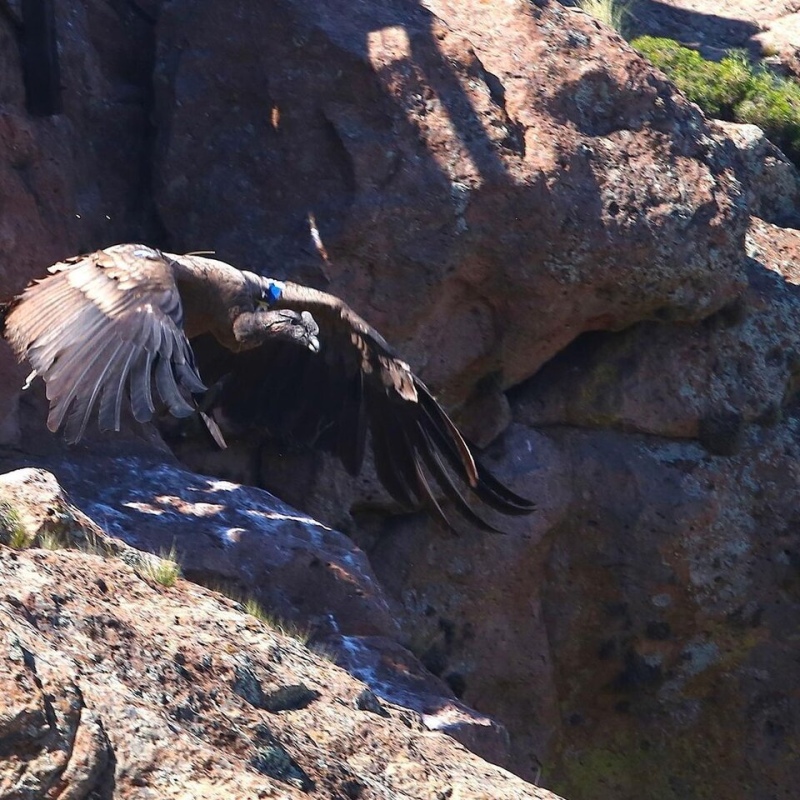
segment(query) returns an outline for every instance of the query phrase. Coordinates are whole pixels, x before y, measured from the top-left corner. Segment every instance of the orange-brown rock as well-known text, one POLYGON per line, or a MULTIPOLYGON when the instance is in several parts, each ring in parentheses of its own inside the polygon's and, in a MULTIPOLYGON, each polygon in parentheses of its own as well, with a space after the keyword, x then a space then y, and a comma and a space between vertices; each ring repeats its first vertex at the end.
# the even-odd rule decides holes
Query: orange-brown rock
POLYGON ((794 164, 769 140, 761 129, 754 125, 712 120, 710 124, 715 136, 731 142, 739 153, 739 164, 736 170, 738 179, 744 190, 744 198, 751 215, 772 224, 784 227, 797 227, 800 221, 800 177, 794 164))
MULTIPOLYGON (((772 800, 797 786, 798 457, 797 232, 775 226, 791 222, 797 175, 751 131, 724 137, 618 37, 584 14, 545 0, 426 0, 213 3, 206 0, 116 3, 57 3, 65 113, 44 119, 27 115, 11 4, 0 4, 0 279, 9 293, 64 255, 135 237, 180 249, 210 248, 241 266, 297 277, 341 294, 385 332, 448 404, 467 403, 462 418, 499 475, 540 505, 536 514, 494 537, 467 530, 455 538, 389 505, 367 475, 354 487, 323 460, 304 464, 297 454, 184 455, 213 479, 187 473, 149 436, 97 438, 71 451, 44 430, 40 391, 17 394, 26 371, 1 361, 0 431, 3 467, 48 467, 69 492, 69 501, 133 550, 177 548, 188 576, 258 597, 264 605, 339 648, 336 658, 374 685, 368 690, 324 665, 201 588, 157 589, 117 562, 84 555, 0 551, 2 625, 12 633, 3 659, 2 778, 14 784, 25 769, 32 796, 89 794, 127 796, 298 795, 313 782, 320 796, 535 797, 537 792, 418 724, 448 731, 481 752, 575 800, 724 796, 772 800), (256 490, 232 485, 239 475, 280 489, 280 497, 348 532, 359 545, 256 490)), ((754 24, 723 25, 727 37, 752 37, 754 24)), ((680 20, 724 24, 690 10, 680 20)))
POLYGON ((158 22, 156 199, 173 248, 205 247, 248 267, 317 281, 365 311, 448 399, 463 400, 481 376, 499 371, 503 387, 520 382, 583 330, 620 327, 654 316, 689 319, 702 317, 733 297, 742 285, 740 250, 745 218, 735 201, 734 175, 723 151, 710 139, 703 118, 618 37, 558 4, 394 1, 381 4, 246 2, 236 15, 214 1, 182 0, 165 6, 158 22), (330 262, 321 257, 310 232, 309 216, 315 219, 330 262))
POLYGON ((182 580, 169 589, 143 577, 121 562, 75 551, 13 550, 0 545, 0 754, 0 797, 30 800, 46 797, 183 798, 375 798, 495 798, 556 800, 555 796, 479 759, 445 735, 426 731, 417 713, 383 702, 379 713, 363 701, 364 685, 299 643, 252 617, 239 604, 182 580))

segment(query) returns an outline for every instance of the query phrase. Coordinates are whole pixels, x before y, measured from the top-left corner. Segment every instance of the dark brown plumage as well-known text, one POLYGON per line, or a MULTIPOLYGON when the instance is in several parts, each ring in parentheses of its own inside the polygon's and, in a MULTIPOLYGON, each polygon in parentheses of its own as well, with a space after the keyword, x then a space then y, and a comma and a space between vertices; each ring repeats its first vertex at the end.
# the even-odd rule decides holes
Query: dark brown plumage
POLYGON ((6 317, 5 334, 18 356, 27 358, 46 384, 50 408, 48 427, 54 431, 63 426, 70 442, 80 440, 96 403, 101 429, 118 429, 126 384, 134 417, 144 422, 154 415, 152 380, 167 409, 175 416, 187 416, 198 408, 194 398, 213 388, 200 402, 204 411, 229 435, 249 435, 259 430, 326 450, 338 456, 352 475, 361 469, 369 428, 378 476, 391 495, 406 507, 422 505, 449 526, 434 489, 435 483, 472 524, 492 529, 467 503, 459 482, 484 503, 504 514, 528 514, 534 505, 506 488, 476 461, 460 433, 430 392, 374 329, 337 297, 297 284, 264 278, 212 259, 168 254, 140 245, 119 245, 52 266, 52 275, 30 286, 13 304, 6 317), (198 365, 188 340, 203 335, 216 341, 198 348, 203 358, 198 365))
POLYGON ((277 337, 318 350, 315 323, 297 313, 267 310, 261 299, 262 279, 218 261, 190 256, 174 256, 140 245, 119 245, 87 255, 69 259, 50 268, 51 275, 30 285, 6 310, 4 334, 19 358, 26 358, 45 382, 50 408, 47 427, 54 432, 63 426, 68 442, 79 442, 96 405, 101 430, 119 430, 122 406, 127 389, 134 418, 143 423, 154 415, 153 381, 163 403, 175 417, 186 417, 197 410, 193 395, 205 392, 188 339, 208 331, 233 352, 259 346, 266 338, 277 337))

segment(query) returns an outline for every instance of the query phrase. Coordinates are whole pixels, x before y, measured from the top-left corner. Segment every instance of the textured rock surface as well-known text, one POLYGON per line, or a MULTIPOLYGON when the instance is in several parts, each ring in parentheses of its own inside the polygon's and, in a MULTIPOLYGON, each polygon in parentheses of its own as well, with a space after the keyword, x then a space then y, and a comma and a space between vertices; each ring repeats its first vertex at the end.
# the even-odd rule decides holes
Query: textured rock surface
POLYGON ((772 26, 779 26, 782 19, 796 12, 796 3, 792 0, 659 0, 659 2, 645 2, 637 9, 632 21, 652 35, 665 36, 689 43, 699 43, 715 49, 747 47, 752 37, 772 26))
POLYGON ((416 525, 386 527, 392 535, 362 540, 380 580, 401 605, 409 644, 428 667, 457 687, 460 699, 505 721, 511 735, 513 764, 530 775, 532 753, 543 762, 544 785, 574 798, 698 797, 719 792, 728 797, 789 797, 799 777, 797 754, 798 673, 794 667, 797 603, 798 410, 797 388, 800 238, 796 232, 753 219, 748 237, 749 287, 737 304, 696 325, 644 323, 618 333, 587 334, 510 396, 516 423, 496 445, 505 460, 522 450, 540 464, 523 479, 545 503, 530 531, 499 538, 435 539, 416 525))
MULTIPOLYGON (((62 255, 132 237, 177 248, 210 248, 244 266, 302 278, 343 295, 389 336, 447 402, 466 402, 462 416, 498 474, 540 504, 536 516, 509 524, 506 536, 446 535, 418 515, 385 515, 386 502, 369 479, 346 484, 329 464, 290 454, 193 455, 216 479, 182 473, 166 453, 127 437, 97 439, 72 452, 43 430, 41 393, 15 393, 26 372, 1 362, 0 435, 19 449, 2 453, 5 467, 46 466, 56 473, 76 502, 116 535, 155 552, 175 544, 191 577, 221 581, 339 645, 336 657, 374 684, 371 695, 352 680, 316 724, 310 716, 331 696, 321 673, 299 671, 309 656, 295 645, 264 643, 262 626, 197 587, 157 591, 123 567, 81 555, 3 554, 2 625, 15 627, 0 668, 14 706, 0 721, 17 747, 1 780, 15 781, 26 768, 34 791, 66 774, 76 790, 125 796, 231 796, 232 786, 292 796, 309 776, 329 796, 503 797, 537 794, 433 733, 412 733, 420 720, 502 760, 508 728, 512 769, 578 799, 788 798, 799 781, 797 751, 797 456, 797 232, 775 227, 790 218, 797 176, 743 129, 723 137, 617 38, 585 15, 547 2, 350 1, 241 3, 235 11, 207 0, 168 3, 59 3, 65 114, 47 119, 27 116, 13 28, 0 13, 0 275, 7 293, 62 255), (360 547, 265 496, 219 482, 242 475, 282 486, 280 496, 352 533, 360 547), (393 726, 383 751, 356 723, 331 737, 327 727, 354 702, 366 723, 393 726), (217 697, 192 695, 208 653, 227 686, 217 697), (319 692, 306 708, 276 713, 250 704, 271 706, 319 692), (177 767, 161 768, 176 736, 188 748, 177 767), (134 709, 116 725, 106 724, 105 707, 134 709), (312 217, 329 260, 309 233, 312 217), (263 776, 279 765, 282 783, 263 776), (400 712, 386 698, 418 710, 400 712)), ((727 37, 752 36, 749 24, 724 26, 727 37)), ((682 19, 714 23, 699 7, 685 10, 682 19)))
MULTIPOLYGON (((291 509, 264 491, 188 473, 165 461, 163 454, 129 439, 124 457, 99 441, 85 457, 73 450, 63 459, 39 456, 38 463, 53 469, 60 479, 43 469, 22 468, 0 476, 0 524, 0 543, 8 543, 14 528, 22 527, 27 544, 71 545, 118 557, 141 572, 166 552, 179 561, 184 576, 244 601, 253 601, 288 628, 297 629, 332 656, 338 652, 341 664, 368 682, 380 697, 420 712, 428 729, 445 731, 491 762, 505 765, 509 758, 508 734, 500 723, 459 703, 448 686, 428 672, 412 654, 396 644, 400 628, 364 554, 346 537, 291 509), (92 519, 102 520, 102 529, 92 519)), ((0 461, 5 466, 19 462, 20 456, 5 455, 0 461)))
POLYGON ((737 176, 745 191, 745 201, 751 214, 767 222, 777 225, 796 228, 800 223, 800 176, 797 169, 787 157, 767 139, 762 130, 754 125, 713 120, 709 123, 715 134, 731 141, 739 152, 740 160, 737 176))
MULTIPOLYGON (((396 634, 397 627, 365 556, 346 537, 292 510, 264 491, 189 473, 165 461, 162 455, 128 443, 125 456, 103 455, 102 448, 94 448, 89 456, 72 452, 66 459, 42 458, 37 463, 52 471, 67 491, 71 502, 100 524, 107 533, 140 550, 156 554, 174 549, 187 576, 207 585, 218 586, 235 596, 255 599, 278 617, 324 633, 341 629, 349 634, 396 634)), ((50 491, 40 497, 43 508, 54 505, 50 491)), ((19 505, 18 498, 6 490, 5 495, 13 507, 19 505)))
POLYGON ((0 719, 0 796, 32 800, 40 797, 191 798, 321 797, 326 798, 538 798, 555 800, 555 796, 477 758, 447 736, 427 731, 416 713, 384 703, 380 715, 359 701, 366 688, 345 672, 247 614, 241 606, 183 580, 170 590, 147 581, 120 562, 78 552, 13 551, 0 545, 0 572, 4 579, 0 596, 0 719))
POLYGON ((726 157, 709 138, 702 118, 621 41, 584 16, 560 8, 513 1, 348 3, 244 2, 236 16, 210 0, 180 0, 165 7, 158 23, 157 90, 157 201, 172 247, 214 247, 220 255, 257 269, 301 276, 331 289, 364 310, 448 399, 463 400, 479 377, 498 370, 506 387, 526 377, 583 330, 620 327, 658 314, 687 319, 704 315, 734 296, 740 286, 739 252, 745 219, 736 204, 726 157), (314 214, 332 263, 323 262, 309 235, 308 214, 314 214))
MULTIPOLYGON (((384 331, 447 403, 468 400, 469 435, 484 443, 497 433, 502 413, 482 414, 480 408, 501 409, 500 390, 532 374, 584 330, 621 328, 643 319, 694 319, 734 299, 744 284, 741 250, 745 219, 735 175, 740 160, 731 144, 711 137, 703 118, 622 42, 587 17, 559 7, 513 2, 355 4, 345 15, 339 5, 279 3, 266 10, 254 2, 233 19, 217 3, 183 0, 166 8, 158 23, 156 199, 172 248, 209 247, 237 263, 306 279, 346 297, 384 331), (309 234, 308 213, 313 213, 332 262, 322 259, 309 234)), ((383 495, 349 482, 323 461, 286 466, 283 457, 266 456, 260 480, 250 468, 263 454, 245 446, 224 455, 180 452, 195 470, 219 472, 258 481, 299 507, 348 532, 354 527, 341 508, 386 509, 383 495)))
POLYGON ((0 538, 3 544, 10 545, 15 534, 18 540, 12 544, 17 548, 35 545, 42 546, 44 542, 63 547, 70 545, 94 548, 109 553, 120 552, 122 543, 107 536, 104 531, 70 502, 53 474, 41 468, 26 467, 0 475, 0 519, 3 523, 0 538))
POLYGON ((83 3, 60 3, 56 6, 63 92, 64 114, 48 117, 34 117, 27 115, 17 36, 7 17, 0 15, 0 207, 5 208, 0 225, 0 273, 5 290, 17 289, 49 263, 82 249, 141 235, 147 201, 143 191, 147 178, 148 98, 147 89, 150 54, 147 46, 149 22, 132 5, 91 2, 83 3))
POLYGON ((606 432, 554 431, 553 440, 579 467, 570 522, 553 537, 541 599, 561 710, 561 727, 551 743, 552 763, 547 783, 571 797, 674 798, 718 793, 722 796, 764 798, 790 796, 798 777, 796 652, 797 596, 797 417, 778 427, 752 426, 736 457, 713 457, 699 445, 606 432))
POLYGON ((547 622, 542 612, 540 596, 549 537, 564 524, 572 502, 571 465, 546 437, 520 426, 512 426, 490 466, 511 462, 517 469, 501 474, 515 488, 527 487, 540 504, 534 518, 504 524, 505 535, 491 535, 465 530, 458 536, 441 534, 432 523, 412 517, 369 529, 365 524, 353 534, 368 553, 379 580, 396 603, 403 628, 403 642, 431 671, 446 681, 463 701, 484 711, 489 708, 512 726, 511 749, 513 769, 531 778, 537 775, 559 722, 558 699, 548 641, 547 622))
MULTIPOLYGON (((396 642, 384 637, 363 637, 335 635, 324 638, 319 646, 351 674, 367 683, 375 696, 420 713, 427 729, 444 732, 493 763, 503 765, 508 764, 510 747, 507 731, 493 719, 478 713, 459 702, 446 682, 425 670, 411 653, 396 642)), ((376 708, 368 695, 363 695, 359 702, 377 713, 382 713, 380 706, 376 708)))
POLYGON ((782 229, 754 218, 748 238, 749 266, 749 287, 736 304, 696 326, 643 323, 619 334, 585 336, 547 365, 528 390, 519 393, 516 409, 519 420, 535 425, 568 424, 584 427, 603 427, 670 437, 699 439, 714 455, 736 453, 746 429, 750 424, 776 424, 796 394, 800 377, 800 297, 796 257, 800 254, 800 238, 796 230, 782 229), (764 268, 765 261, 775 269, 764 268))

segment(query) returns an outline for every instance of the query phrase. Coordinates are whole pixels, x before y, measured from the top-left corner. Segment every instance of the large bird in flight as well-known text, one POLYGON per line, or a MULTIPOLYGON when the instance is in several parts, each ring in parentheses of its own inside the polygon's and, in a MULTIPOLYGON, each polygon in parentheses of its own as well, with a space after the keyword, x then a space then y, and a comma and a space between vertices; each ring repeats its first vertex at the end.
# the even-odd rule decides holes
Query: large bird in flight
POLYGON ((200 411, 220 445, 223 430, 237 436, 263 430, 334 453, 353 476, 361 469, 369 428, 377 475, 391 496, 405 507, 423 507, 450 527, 437 497, 435 483, 467 520, 481 527, 493 529, 467 502, 461 485, 489 507, 509 515, 530 513, 535 506, 500 483, 476 460, 454 423, 407 364, 399 359, 383 337, 340 299, 315 289, 239 270, 221 261, 195 255, 175 255, 137 244, 120 244, 51 266, 49 276, 30 285, 6 310, 4 334, 19 358, 26 358, 45 383, 49 405, 48 428, 54 432, 63 427, 68 441, 79 442, 95 409, 101 430, 118 430, 126 396, 136 421, 148 422, 156 412, 153 385, 165 407, 178 418, 200 411), (205 337, 198 360, 189 341, 205 337))

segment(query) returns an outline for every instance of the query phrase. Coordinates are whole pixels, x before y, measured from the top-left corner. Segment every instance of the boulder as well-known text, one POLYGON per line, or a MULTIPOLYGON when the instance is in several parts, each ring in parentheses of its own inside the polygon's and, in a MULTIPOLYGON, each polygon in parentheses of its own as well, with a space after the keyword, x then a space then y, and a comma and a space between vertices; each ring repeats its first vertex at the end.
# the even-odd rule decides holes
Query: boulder
POLYGON ((382 699, 419 712, 421 727, 447 733, 481 756, 500 765, 509 761, 508 733, 500 723, 457 702, 449 686, 426 670, 414 655, 396 643, 400 629, 363 553, 348 538, 298 513, 261 490, 187 473, 132 440, 123 458, 98 445, 84 458, 74 453, 62 461, 52 456, 41 458, 59 477, 41 468, 22 468, 0 476, 0 544, 58 550, 76 548, 95 556, 120 560, 151 582, 160 574, 162 560, 179 565, 172 570, 223 593, 240 611, 262 616, 278 629, 313 643, 328 658, 335 657, 382 699))
POLYGON ((531 425, 569 424, 583 427, 606 428, 677 438, 699 439, 711 453, 730 455, 738 450, 747 426, 776 424, 794 400, 800 380, 800 311, 797 260, 800 255, 800 236, 796 230, 780 228, 753 217, 748 239, 749 288, 736 303, 694 326, 646 322, 616 334, 588 334, 548 364, 528 387, 517 394, 517 419, 531 425))
POLYGON ((298 278, 334 292, 362 311, 449 402, 463 402, 481 377, 499 372, 501 388, 523 381, 584 330, 621 328, 646 318, 698 319, 729 301, 743 288, 741 245, 746 219, 738 202, 731 149, 714 142, 702 117, 619 38, 590 19, 554 4, 457 2, 350 4, 329 0, 312 5, 286 0, 268 6, 249 0, 234 12, 210 0, 179 0, 164 7, 159 18, 156 69, 156 201, 172 248, 212 248, 222 258, 261 272, 298 278))
MULTIPOLYGON (((22 508, 22 518, 49 517, 48 508, 59 509, 61 488, 65 489, 69 504, 61 513, 62 518, 74 506, 81 517, 97 520, 106 533, 137 550, 158 555, 173 553, 187 577, 243 600, 254 600, 276 617, 315 633, 397 634, 397 624, 364 554, 345 536, 293 510, 262 490, 187 472, 161 452, 129 438, 122 450, 99 443, 59 455, 40 456, 36 463, 56 477, 22 482, 27 494, 24 503, 10 478, 0 488, 10 506, 22 508)), ((26 524, 32 541, 43 525, 26 524)), ((0 463, 16 466, 20 457, 6 456, 0 463)))
POLYGON ((716 136, 732 143, 738 152, 740 164, 736 174, 744 189, 745 199, 750 214, 776 226, 797 228, 800 223, 800 173, 795 165, 773 144, 767 139, 763 131, 755 125, 735 123, 712 119, 709 123, 716 136))
POLYGON ((479 759, 448 736, 426 730, 417 713, 384 703, 380 715, 362 700, 367 687, 303 645, 244 612, 243 606, 182 579, 170 588, 143 577, 120 561, 77 551, 12 550, 0 545, 3 586, 0 602, 0 725, 0 795, 28 800, 45 796, 139 798, 321 797, 326 798, 484 798, 557 800, 556 796, 479 759))
POLYGON ((622 332, 587 333, 509 397, 515 423, 488 449, 496 464, 530 465, 521 482, 542 505, 524 529, 510 528, 506 537, 435 538, 418 522, 386 524, 362 541, 382 583, 402 609, 399 617, 423 663, 458 689, 459 700, 502 720, 510 731, 514 769, 530 776, 541 762, 546 786, 571 798, 712 795, 767 797, 800 779, 794 749, 797 679, 794 667, 798 534, 796 530, 799 316, 798 233, 753 218, 747 240, 748 288, 738 302, 697 324, 643 322, 622 332))

